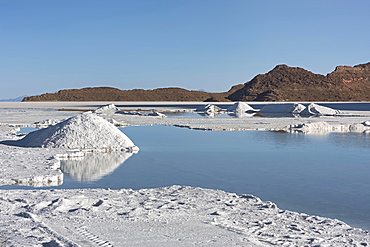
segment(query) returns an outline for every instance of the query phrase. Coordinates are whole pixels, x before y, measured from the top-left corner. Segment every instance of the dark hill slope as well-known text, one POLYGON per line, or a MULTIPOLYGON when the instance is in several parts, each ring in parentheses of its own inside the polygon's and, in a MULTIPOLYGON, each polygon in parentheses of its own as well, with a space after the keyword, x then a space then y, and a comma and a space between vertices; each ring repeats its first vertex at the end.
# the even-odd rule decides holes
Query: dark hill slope
POLYGON ((302 68, 290 67, 286 65, 279 65, 266 74, 258 75, 248 82, 244 84, 244 87, 230 94, 228 98, 233 101, 370 101, 370 63, 357 65, 353 67, 349 66, 339 66, 331 73, 325 76, 319 74, 315 74, 302 68))

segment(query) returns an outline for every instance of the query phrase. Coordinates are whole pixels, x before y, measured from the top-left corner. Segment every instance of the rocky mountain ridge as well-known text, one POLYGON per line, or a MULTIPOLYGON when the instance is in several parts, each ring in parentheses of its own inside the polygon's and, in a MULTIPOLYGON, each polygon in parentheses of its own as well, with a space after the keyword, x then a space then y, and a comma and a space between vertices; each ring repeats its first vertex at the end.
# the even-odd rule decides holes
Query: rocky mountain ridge
POLYGON ((103 87, 61 90, 56 93, 48 93, 37 96, 24 97, 23 101, 216 101, 321 101, 370 101, 370 62, 365 64, 361 64, 354 66, 337 66, 334 71, 326 75, 316 74, 302 68, 283 65, 278 65, 266 74, 260 74, 244 84, 232 86, 229 91, 220 93, 212 93, 200 91, 195 91, 178 88, 160 88, 152 90, 135 89, 131 90, 122 90, 115 88, 103 87))

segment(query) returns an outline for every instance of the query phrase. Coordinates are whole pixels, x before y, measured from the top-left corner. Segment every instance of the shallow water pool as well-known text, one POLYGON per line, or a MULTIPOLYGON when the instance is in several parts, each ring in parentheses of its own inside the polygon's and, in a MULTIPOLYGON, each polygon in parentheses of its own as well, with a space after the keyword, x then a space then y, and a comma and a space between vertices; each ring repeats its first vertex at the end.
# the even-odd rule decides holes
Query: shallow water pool
POLYGON ((139 154, 127 155, 92 154, 84 160, 65 162, 61 164, 66 174, 64 184, 53 189, 80 188, 110 188, 114 189, 127 188, 139 189, 175 185, 185 185, 224 190, 241 194, 252 194, 275 203, 282 209, 285 209, 339 219, 353 226, 370 230, 370 135, 351 133, 333 133, 326 135, 310 135, 299 133, 294 134, 274 132, 242 131, 236 132, 214 131, 197 131, 167 126, 143 126, 141 127, 127 127, 122 129, 140 149, 139 154))

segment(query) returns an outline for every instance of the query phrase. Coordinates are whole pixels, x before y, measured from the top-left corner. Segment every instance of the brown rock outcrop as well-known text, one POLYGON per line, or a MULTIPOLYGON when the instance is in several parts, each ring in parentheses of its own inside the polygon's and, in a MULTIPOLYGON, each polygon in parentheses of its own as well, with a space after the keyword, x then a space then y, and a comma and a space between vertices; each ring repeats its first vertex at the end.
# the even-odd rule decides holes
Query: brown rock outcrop
POLYGON ((258 75, 248 82, 244 84, 244 87, 230 94, 228 98, 233 101, 370 101, 370 63, 357 65, 353 67, 349 66, 338 66, 333 72, 326 75, 315 74, 302 68, 292 67, 285 65, 279 65, 266 74, 258 75))

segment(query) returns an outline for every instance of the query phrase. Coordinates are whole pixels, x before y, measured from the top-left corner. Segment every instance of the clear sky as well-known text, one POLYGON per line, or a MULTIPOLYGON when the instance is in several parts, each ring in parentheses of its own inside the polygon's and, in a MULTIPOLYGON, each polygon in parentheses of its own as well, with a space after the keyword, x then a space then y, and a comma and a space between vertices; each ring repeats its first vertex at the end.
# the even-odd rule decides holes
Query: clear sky
POLYGON ((251 80, 255 75, 267 72, 278 64, 285 64, 296 67, 302 67, 315 73, 326 74, 332 71, 338 65, 354 65, 370 62, 370 1, 366 0, 279 0, 104 0, 0 0, 0 99, 17 97, 23 95, 35 95, 47 92, 55 92, 61 89, 103 86, 110 86, 122 89, 142 88, 147 89, 162 87, 180 87, 188 89, 203 89, 214 92, 228 90, 231 86, 251 80))

